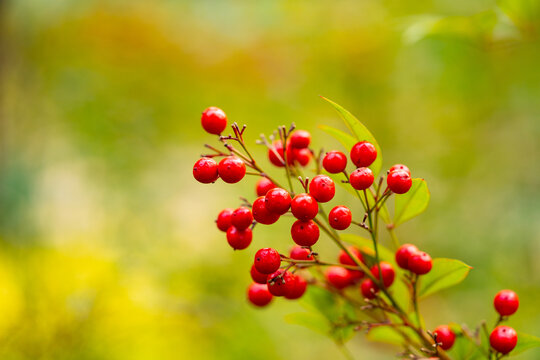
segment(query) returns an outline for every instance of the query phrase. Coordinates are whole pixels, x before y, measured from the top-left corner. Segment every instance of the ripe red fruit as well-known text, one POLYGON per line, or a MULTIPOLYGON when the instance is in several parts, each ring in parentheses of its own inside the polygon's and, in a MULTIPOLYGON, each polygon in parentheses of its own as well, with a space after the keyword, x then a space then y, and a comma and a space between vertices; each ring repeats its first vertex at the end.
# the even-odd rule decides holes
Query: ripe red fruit
POLYGON ((272 181, 267 178, 263 177, 262 177, 257 181, 256 186, 256 192, 257 196, 265 196, 268 191, 276 187, 273 183, 272 181))
POLYGON ((412 272, 416 274, 421 275, 426 274, 430 272, 432 267, 432 259, 427 253, 419 251, 411 255, 408 261, 408 269, 412 272))
POLYGON ((193 175, 195 179, 201 183, 207 184, 212 183, 216 181, 218 177, 218 166, 216 162, 211 158, 204 157, 200 159, 194 164, 193 171, 193 175))
POLYGON ((387 184, 389 189, 393 192, 397 194, 403 194, 409 191, 412 185, 412 180, 410 174, 403 170, 396 170, 389 173, 387 177, 387 184))
POLYGON ((374 177, 371 169, 365 167, 361 167, 363 168, 358 168, 351 173, 349 180, 352 187, 358 190, 366 190, 372 185, 374 181, 374 177))
POLYGON ((237 250, 241 250, 247 248, 250 244, 252 240, 252 229, 248 228, 244 230, 239 230, 232 226, 227 230, 226 235, 228 243, 233 249, 237 250))
POLYGON ((290 272, 280 269, 275 272, 269 275, 267 281, 268 289, 272 295, 277 296, 284 296, 294 285, 294 280, 293 276, 290 272))
POLYGON ((498 352, 504 354, 508 353, 514 349, 517 343, 518 339, 516 331, 512 327, 500 325, 495 328, 492 332, 490 336, 490 343, 493 348, 498 352))
POLYGON ((350 225, 352 221, 352 215, 350 210, 345 206, 336 206, 330 211, 329 216, 329 222, 332 227, 337 230, 342 230, 347 229, 350 225))
POLYGON ((252 283, 249 287, 247 292, 248 300, 254 305, 259 307, 263 307, 267 305, 271 302, 273 297, 271 293, 270 293, 266 284, 252 283))
POLYGON ((252 213, 254 220, 261 224, 268 225, 275 223, 279 219, 280 215, 278 214, 269 212, 266 207, 266 202, 265 197, 261 196, 261 197, 257 198, 252 205, 252 213))
POLYGON ((330 201, 334 197, 335 193, 335 185, 333 180, 329 177, 325 175, 316 175, 311 181, 309 185, 309 193, 319 202, 324 203, 330 201))
POLYGON ((311 136, 309 132, 304 130, 298 130, 293 132, 289 140, 291 147, 299 149, 303 148, 307 148, 309 145, 311 140, 311 136))
POLYGON ((281 258, 279 253, 275 249, 271 248, 262 248, 257 251, 254 258, 254 264, 256 269, 261 273, 266 274, 270 274, 278 270, 281 264, 281 258))
MULTIPOLYGON (((339 262, 342 264, 346 265, 357 266, 357 263, 343 250, 341 250, 339 254, 339 262)), ((364 263, 364 260, 362 254, 358 248, 351 246, 352 247, 348 247, 349 252, 360 262, 364 263)))
POLYGON ((496 295, 494 299, 494 306, 497 312, 502 316, 508 316, 514 314, 518 310, 519 304, 519 299, 517 295, 514 291, 510 290, 500 290, 496 295))
POLYGON ((377 151, 374 145, 366 141, 362 141, 355 144, 352 148, 350 152, 350 157, 352 162, 358 167, 366 167, 372 164, 375 160, 377 156, 377 151))
POLYGON ((297 260, 313 260, 313 257, 310 250, 302 247, 298 245, 296 245, 291 249, 290 254, 290 258, 297 260))
POLYGON ((408 262, 410 257, 414 254, 419 251, 417 247, 415 245, 409 244, 403 244, 397 251, 395 255, 395 258, 397 263, 399 267, 403 269, 408 270, 408 262))
MULTIPOLYGON (((292 149, 292 161, 289 161, 289 163, 297 161, 296 162, 299 164, 303 167, 307 166, 311 159, 312 155, 311 151, 309 149, 305 148, 303 149, 292 149)), ((289 156, 289 153, 287 153, 287 156, 289 156)))
POLYGON ((342 289, 348 286, 352 283, 352 279, 350 271, 342 267, 338 266, 331 266, 326 269, 325 274, 326 279, 330 284, 338 289, 342 289))
POLYGON ((243 230, 247 228, 252 224, 253 220, 253 218, 252 213, 250 209, 246 207, 241 207, 233 211, 231 218, 231 221, 232 225, 236 227, 239 230, 243 230))
MULTIPOLYGON (((271 163, 279 167, 285 167, 283 162, 284 158, 283 143, 279 140, 273 141, 273 148, 275 149, 275 153, 272 149, 268 149, 268 157, 271 163), (279 157, 275 154, 278 153, 279 157)), ((288 143, 286 155, 287 157, 287 164, 293 164, 294 160, 294 155, 292 149, 288 143)))
POLYGON ((301 297, 305 292, 307 287, 307 283, 305 279, 299 275, 293 274, 292 275, 293 281, 287 292, 284 294, 285 298, 290 299, 297 299, 301 297))
POLYGON ((234 156, 230 156, 221 160, 218 166, 218 172, 221 179, 227 183, 236 183, 243 179, 246 173, 246 167, 244 163, 240 158, 234 156))
POLYGON ((253 264, 250 271, 251 278, 252 278, 254 282, 261 284, 266 284, 268 276, 268 274, 264 274, 260 272, 256 269, 255 265, 253 264))
POLYGON ((364 280, 361 284, 360 289, 362 294, 364 298, 370 299, 374 299, 379 289, 375 283, 370 279, 369 278, 364 280))
POLYGON ((393 165, 389 170, 389 172, 392 172, 397 170, 401 170, 405 171, 410 175, 411 175, 410 171, 408 167, 402 164, 395 164, 397 165, 393 165))
POLYGON ((312 219, 317 215, 318 211, 318 204, 314 197, 306 193, 302 193, 295 196, 291 203, 291 212, 297 219, 305 221, 312 219))
POLYGON ((218 215, 216 222, 217 226, 220 231, 226 232, 231 225, 232 227, 231 219, 233 211, 233 209, 227 209, 229 208, 222 210, 218 215))
POLYGON ((339 151, 331 151, 327 153, 323 159, 323 166, 326 171, 333 174, 339 173, 344 171, 346 167, 347 163, 347 158, 345 154, 339 151))
POLYGON ((265 197, 266 204, 266 208, 269 212, 281 215, 288 211, 291 205, 291 197, 289 193, 285 190, 281 188, 275 188, 268 191, 265 197))
POLYGON ((454 333, 450 328, 449 326, 445 325, 439 325, 433 332, 434 335, 436 335, 436 339, 437 343, 441 343, 440 347, 444 350, 448 350, 453 346, 456 337, 454 333))
POLYGON ((227 125, 227 118, 225 113, 220 108, 214 107, 209 107, 202 112, 201 123, 202 126, 208 133, 217 135, 221 134, 227 125))
POLYGON ((370 270, 373 276, 378 279, 381 280, 385 287, 391 286, 395 278, 395 272, 392 266, 389 262, 383 261, 378 264, 373 266, 370 270), (380 266, 380 271, 379 269, 380 266))
POLYGON ((312 246, 318 241, 320 233, 319 229, 316 223, 311 220, 306 221, 298 220, 294 222, 291 228, 291 234, 293 241, 297 244, 301 246, 312 246))

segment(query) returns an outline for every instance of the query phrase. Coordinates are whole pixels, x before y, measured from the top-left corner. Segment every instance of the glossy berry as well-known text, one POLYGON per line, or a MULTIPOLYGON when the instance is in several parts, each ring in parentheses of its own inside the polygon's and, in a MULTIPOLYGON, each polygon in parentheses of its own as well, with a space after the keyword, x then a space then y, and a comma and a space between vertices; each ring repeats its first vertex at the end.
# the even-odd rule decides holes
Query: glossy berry
POLYGON ((397 165, 393 165, 389 170, 390 173, 397 170, 401 170, 406 171, 410 176, 411 174, 411 173, 408 167, 402 164, 395 164, 397 165))
POLYGON ((290 258, 297 260, 313 260, 313 257, 310 250, 302 247, 298 245, 296 245, 291 249, 290 254, 290 258))
POLYGON ((377 151, 374 145, 369 142, 365 141, 361 141, 353 146, 350 152, 350 157, 352 162, 358 167, 367 167, 372 164, 375 160, 377 156, 377 151))
POLYGON ((294 197, 291 203, 291 211, 294 216, 299 220, 306 221, 312 219, 317 215, 318 211, 318 204, 314 197, 310 195, 305 193, 301 193, 294 197))
POLYGON ((304 130, 298 130, 293 132, 289 140, 291 147, 299 149, 306 148, 308 147, 311 141, 311 136, 309 132, 304 130))
POLYGON ((310 150, 306 148, 302 149, 293 149, 292 152, 292 160, 297 163, 303 167, 307 166, 311 160, 312 154, 310 150))
POLYGON ((253 218, 252 213, 250 209, 246 207, 241 207, 233 211, 231 218, 231 221, 232 225, 236 227, 239 230, 244 230, 249 227, 252 223, 253 222, 253 218))
POLYGON ((266 274, 259 272, 256 268, 254 264, 253 264, 250 271, 250 274, 253 281, 260 284, 266 284, 268 276, 268 274, 266 274))
POLYGON ((281 188, 276 188, 269 190, 265 196, 266 208, 269 212, 281 215, 288 211, 291 205, 291 197, 289 193, 285 190, 281 188))
POLYGON ((338 266, 329 266, 325 272, 325 276, 328 282, 333 286, 338 289, 342 289, 350 285, 352 282, 350 271, 342 267, 338 266))
POLYGON ((311 181, 309 185, 309 193, 315 198, 317 202, 324 203, 330 201, 334 197, 335 193, 335 185, 333 180, 329 177, 325 175, 316 175, 311 181))
POLYGON ((241 250, 247 248, 250 244, 252 240, 252 232, 250 228, 243 230, 239 230, 232 226, 227 230, 226 236, 229 244, 233 249, 237 250, 241 250))
POLYGON ((280 215, 278 214, 269 212, 266 207, 266 202, 265 197, 261 196, 262 197, 257 198, 252 205, 252 214, 255 221, 262 224, 266 225, 270 225, 274 223, 279 219, 280 215))
MULTIPOLYGON (((276 166, 280 167, 284 167, 284 154, 282 142, 279 140, 275 140, 273 146, 274 152, 272 149, 268 149, 268 157, 271 163, 276 166), (278 153, 279 157, 275 154, 278 153)), ((287 155, 287 164, 293 164, 294 160, 294 156, 291 148, 288 143, 286 157, 287 155)))
POLYGON ((352 187, 357 190, 366 190, 372 185, 374 181, 374 177, 371 169, 365 167, 361 167, 363 168, 358 168, 351 173, 349 180, 352 187))
POLYGON ((256 252, 254 259, 254 264, 256 269, 261 273, 266 274, 270 274, 278 270, 281 264, 281 258, 279 253, 275 249, 271 248, 262 248, 256 252))
POLYGON ((432 259, 427 253, 423 252, 416 252, 409 257, 408 264, 408 269, 412 272, 416 274, 421 275, 426 274, 430 272, 432 267, 432 259))
POLYGON ((412 185, 412 180, 410 174, 403 170, 395 170, 397 171, 390 172, 387 177, 387 184, 389 189, 393 192, 397 194, 403 194, 408 192, 412 185))
POLYGON ((294 279, 293 274, 287 271, 286 272, 282 269, 280 269, 275 272, 269 275, 267 281, 268 289, 272 295, 277 296, 284 296, 294 285, 294 279))
POLYGON ((247 292, 248 300, 254 305, 259 307, 263 307, 267 305, 272 301, 273 297, 268 288, 266 284, 252 283, 249 287, 247 292))
POLYGON ((297 299, 301 297, 305 292, 307 287, 307 283, 305 279, 299 275, 295 274, 291 274, 292 276, 292 283, 284 295, 285 298, 290 299, 297 299))
POLYGON ((243 179, 246 173, 246 167, 243 161, 239 158, 234 156, 230 156, 225 158, 221 160, 218 166, 218 172, 220 177, 224 182, 229 183, 236 183, 243 179))
POLYGON ((376 278, 382 281, 385 287, 391 286, 394 281, 395 277, 395 272, 392 266, 389 262, 381 261, 379 266, 375 265, 370 269, 372 275, 376 278), (379 269, 380 266, 380 271, 379 269))
POLYGON ((508 316, 514 314, 518 310, 519 304, 519 299, 517 295, 514 291, 510 290, 500 290, 496 295, 494 299, 494 306, 497 312, 502 316, 508 316))
POLYGON ((417 247, 415 245, 409 244, 404 244, 400 246, 395 255, 395 260, 399 267, 403 269, 408 270, 408 263, 409 259, 411 256, 419 251, 417 247))
POLYGON ((508 353, 514 349, 517 343, 518 339, 516 331, 512 327, 500 325, 495 328, 492 332, 490 336, 490 341, 491 347, 500 353, 504 354, 508 353))
MULTIPOLYGON (((339 254, 339 262, 342 264, 346 265, 357 266, 357 263, 343 250, 341 250, 339 254)), ((349 252, 360 262, 364 263, 364 260, 362 254, 358 248, 351 246, 352 247, 348 247, 349 252)))
POLYGON ((257 196, 265 196, 268 191, 276 187, 273 183, 272 181, 267 178, 263 177, 262 177, 257 181, 256 186, 256 192, 257 196))
POLYGON ((331 151, 327 153, 323 159, 323 168, 328 172, 332 174, 340 173, 344 171, 346 167, 347 163, 347 158, 345 154, 339 151, 331 151))
POLYGON ((452 347, 454 343, 456 338, 455 333, 451 330, 449 326, 445 325, 439 325, 433 332, 434 335, 436 335, 436 341, 441 344, 440 347, 444 350, 448 350, 452 347))
POLYGON ((217 226, 220 231, 226 232, 232 224, 231 222, 231 218, 233 211, 233 209, 223 209, 218 215, 216 222, 217 226))
POLYGON ((298 220, 291 226, 291 235, 293 240, 297 245, 304 246, 312 246, 318 241, 320 233, 319 228, 316 223, 311 220, 306 221, 298 220))
POLYGON ((217 135, 221 134, 227 125, 227 118, 225 113, 220 108, 214 107, 209 107, 202 112, 201 123, 202 126, 208 133, 217 135))
POLYGON ((374 299, 379 289, 375 283, 370 279, 365 279, 361 284, 360 289, 362 294, 364 298, 370 299, 374 299))
POLYGON ((211 158, 207 158, 205 157, 200 159, 194 164, 193 171, 193 176, 198 182, 206 184, 215 182, 218 178, 218 164, 211 158))
POLYGON ((330 211, 329 216, 329 222, 332 228, 338 230, 342 230, 347 229, 350 225, 352 221, 352 215, 350 210, 345 206, 336 206, 330 211))

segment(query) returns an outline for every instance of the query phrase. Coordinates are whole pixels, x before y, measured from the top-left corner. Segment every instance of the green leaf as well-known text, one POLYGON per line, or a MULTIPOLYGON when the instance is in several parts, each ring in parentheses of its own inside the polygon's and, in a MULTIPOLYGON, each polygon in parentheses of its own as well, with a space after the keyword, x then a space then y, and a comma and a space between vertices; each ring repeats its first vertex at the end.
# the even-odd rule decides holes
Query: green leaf
POLYGON ((425 211, 429 203, 430 197, 430 192, 424 179, 414 178, 412 181, 412 186, 408 192, 404 194, 395 194, 394 226, 397 226, 411 219, 425 211))
POLYGON ((409 328, 402 327, 398 332, 397 328, 386 326, 378 326, 370 329, 366 336, 368 340, 376 342, 380 342, 399 346, 407 342, 406 341, 400 331, 405 334, 411 338, 416 338, 416 334, 409 328))
MULTIPOLYGON (((377 158, 370 167, 375 177, 378 175, 382 167, 382 154, 381 149, 375 138, 367 128, 355 117, 348 111, 338 104, 324 97, 321 98, 325 100, 331 104, 337 111, 346 124, 349 129, 356 139, 355 143, 359 141, 367 141, 373 144, 377 151, 377 158)), ((350 148, 347 149, 350 151, 350 148)))
POLYGON ((527 334, 520 332, 518 332, 518 340, 517 344, 515 348, 510 354, 510 356, 519 354, 527 350, 532 349, 538 347, 540 347, 540 338, 532 335, 527 334))
POLYGON ((305 312, 301 313, 297 313, 287 314, 285 317, 285 321, 292 324, 303 326, 314 331, 327 336, 330 336, 331 330, 331 323, 325 318, 319 314, 315 313, 310 313, 305 312))
POLYGON ((433 266, 431 271, 427 274, 422 276, 420 282, 419 296, 424 297, 446 288, 456 285, 463 281, 470 271, 471 267, 458 260, 443 258, 435 258, 433 261, 433 266))
POLYGON ((357 140, 352 136, 340 130, 327 125, 319 125, 318 127, 325 132, 333 137, 341 143, 345 148, 347 152, 350 152, 350 150, 357 142, 357 140))
POLYGON ((303 307, 310 311, 319 313, 332 322, 338 319, 340 314, 340 310, 337 306, 337 300, 334 294, 326 290, 319 287, 309 286, 306 292, 302 297, 299 302, 303 307))

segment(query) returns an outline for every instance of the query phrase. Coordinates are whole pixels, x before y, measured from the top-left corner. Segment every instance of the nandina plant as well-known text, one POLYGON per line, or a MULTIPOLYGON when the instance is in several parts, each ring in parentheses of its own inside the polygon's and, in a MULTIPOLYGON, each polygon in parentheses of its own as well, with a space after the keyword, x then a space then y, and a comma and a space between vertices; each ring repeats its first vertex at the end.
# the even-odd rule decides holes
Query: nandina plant
POLYGON ((193 175, 197 181, 207 184, 220 180, 231 184, 239 182, 247 175, 259 176, 255 189, 256 198, 241 197, 241 205, 235 209, 224 209, 217 216, 217 228, 225 233, 228 244, 235 250, 249 249, 255 228, 274 224, 283 217, 295 217, 290 233, 292 248, 286 253, 270 247, 254 249, 253 263, 249 271, 252 281, 247 290, 247 299, 256 307, 266 307, 277 297, 302 300, 312 312, 290 314, 286 319, 291 323, 303 325, 329 336, 343 349, 346 356, 352 357, 342 345, 358 331, 364 331, 369 340, 399 345, 403 351, 397 355, 404 359, 500 359, 540 345, 540 338, 517 332, 511 327, 502 324, 519 309, 518 295, 510 290, 502 290, 495 295, 493 304, 498 316, 493 327, 484 322, 473 328, 456 323, 454 319, 433 329, 426 328, 419 304, 423 298, 459 283, 465 279, 472 268, 459 260, 433 257, 413 244, 400 244, 395 230, 405 222, 422 213, 428 205, 430 196, 426 180, 412 176, 409 168, 402 164, 393 165, 380 175, 383 165, 381 147, 367 128, 345 109, 330 100, 325 99, 336 109, 350 130, 350 134, 328 126, 321 126, 322 130, 339 140, 346 151, 333 150, 326 152, 313 150, 310 132, 282 126, 269 136, 262 135, 257 144, 267 147, 268 163, 283 170, 283 182, 271 177, 255 159, 244 140, 245 125, 241 128, 233 122, 231 135, 221 135, 227 126, 227 116, 220 108, 210 107, 203 112, 201 122, 207 132, 218 136, 224 150, 205 144, 210 151, 194 164, 193 175), (352 214, 349 204, 331 204, 336 192, 336 183, 350 194, 350 203, 360 203, 363 211, 352 214), (341 250, 337 259, 329 259, 315 250, 318 241, 331 241, 341 250), (391 240, 387 247, 380 240, 382 231, 387 231, 391 240))

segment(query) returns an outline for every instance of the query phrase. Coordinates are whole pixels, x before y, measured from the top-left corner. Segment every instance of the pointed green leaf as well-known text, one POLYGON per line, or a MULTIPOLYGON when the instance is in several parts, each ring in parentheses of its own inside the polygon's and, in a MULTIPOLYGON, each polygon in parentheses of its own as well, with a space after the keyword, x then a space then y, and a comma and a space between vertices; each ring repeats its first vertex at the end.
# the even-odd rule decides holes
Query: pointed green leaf
POLYGON ((404 194, 395 194, 394 226, 397 226, 406 221, 411 219, 425 211, 429 203, 430 197, 430 192, 424 179, 414 178, 412 181, 412 185, 409 191, 404 194))
POLYGON ((336 139, 337 140, 345 147, 347 153, 348 152, 349 152, 352 147, 357 143, 357 140, 352 136, 340 130, 327 125, 319 125, 319 128, 336 139))
POLYGON ((458 260, 443 258, 435 258, 433 261, 433 266, 431 271, 427 274, 420 277, 420 281, 419 296, 424 297, 446 288, 456 285, 463 281, 470 271, 471 267, 458 260))
POLYGON ((540 347, 540 338, 532 335, 527 334, 520 332, 518 332, 518 340, 517 344, 515 348, 510 354, 510 356, 519 354, 527 350, 532 349, 538 347, 540 347))

